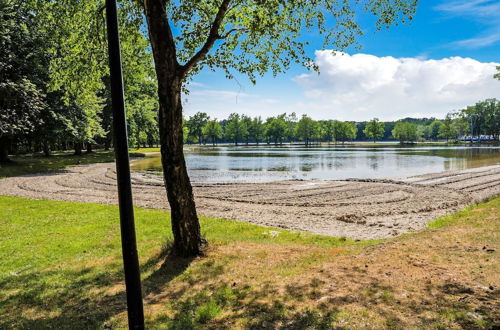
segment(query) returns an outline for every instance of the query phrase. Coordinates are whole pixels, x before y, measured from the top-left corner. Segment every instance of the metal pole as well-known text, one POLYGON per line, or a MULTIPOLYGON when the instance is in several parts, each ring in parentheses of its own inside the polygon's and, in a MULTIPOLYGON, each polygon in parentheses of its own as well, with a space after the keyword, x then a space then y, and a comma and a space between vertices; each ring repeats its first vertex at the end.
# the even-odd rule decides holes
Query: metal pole
POLYGON ((116 2, 115 0, 106 0, 106 13, 109 59, 113 116, 114 147, 115 153, 118 193, 119 201, 122 248, 125 278, 128 313, 129 329, 144 329, 144 318, 140 274, 136 242, 131 184, 130 175, 127 132, 121 61, 116 2))

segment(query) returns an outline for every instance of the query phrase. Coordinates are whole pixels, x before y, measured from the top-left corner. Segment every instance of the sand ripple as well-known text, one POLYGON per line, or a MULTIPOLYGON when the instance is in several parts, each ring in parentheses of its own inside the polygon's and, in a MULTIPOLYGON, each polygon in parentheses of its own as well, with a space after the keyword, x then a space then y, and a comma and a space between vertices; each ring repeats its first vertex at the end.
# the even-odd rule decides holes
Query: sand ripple
MULTIPOLYGON (((428 221, 489 197, 500 194, 500 165, 468 170, 421 175, 400 181, 369 179, 353 179, 333 181, 310 180, 306 181, 293 180, 257 183, 194 184, 194 192, 199 213, 203 215, 245 221, 258 224, 335 236, 344 236, 354 238, 384 238, 423 228, 428 221)), ((10 178, 0 180, 0 194, 35 198, 111 204, 117 204, 115 163, 78 166, 57 172, 10 178)), ((134 200, 136 205, 153 208, 169 209, 162 179, 155 174, 134 172, 132 176, 134 200)))

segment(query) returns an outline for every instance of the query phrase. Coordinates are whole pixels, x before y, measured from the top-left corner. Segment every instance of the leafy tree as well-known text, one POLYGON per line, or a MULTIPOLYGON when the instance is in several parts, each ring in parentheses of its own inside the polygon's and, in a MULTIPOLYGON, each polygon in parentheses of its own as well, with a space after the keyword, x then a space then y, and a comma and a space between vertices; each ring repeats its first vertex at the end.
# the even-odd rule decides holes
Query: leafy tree
POLYGON ((265 125, 266 132, 266 136, 268 141, 274 141, 275 145, 282 144, 283 140, 286 136, 288 127, 286 122, 283 116, 278 116, 276 117, 271 117, 267 118, 265 125))
POLYGON ((396 139, 400 140, 401 143, 409 142, 413 141, 417 141, 419 137, 418 130, 418 126, 417 124, 404 121, 400 121, 398 122, 397 122, 392 132, 393 137, 396 139))
POLYGON ((433 140, 437 140, 439 138, 439 134, 442 124, 443 123, 439 120, 435 120, 428 126, 429 128, 429 138, 433 140))
POLYGON ((317 123, 309 117, 307 115, 303 115, 296 127, 296 135, 298 138, 303 140, 306 146, 308 146, 310 142, 311 138, 312 138, 316 135, 317 127, 317 123))
POLYGON ((296 128, 298 120, 295 112, 293 112, 289 115, 284 114, 282 115, 287 125, 286 135, 286 139, 290 142, 296 137, 296 128))
MULTIPOLYGON (((163 0, 143 0, 138 1, 121 1, 120 6, 120 26, 123 52, 125 89, 127 89, 128 77, 134 77, 136 53, 132 50, 137 44, 139 53, 145 57, 152 54, 141 48, 145 21, 152 52, 158 84, 159 132, 162 154, 162 163, 168 197, 171 208, 172 228, 174 236, 174 252, 180 255, 189 256, 198 254, 203 241, 201 235, 190 181, 187 173, 183 151, 182 101, 181 96, 185 82, 204 67, 213 69, 220 68, 231 78, 234 72, 244 73, 255 83, 257 76, 270 72, 276 74, 286 71, 293 62, 317 69, 312 59, 306 54, 307 40, 302 37, 303 32, 315 30, 324 38, 324 48, 343 50, 356 42, 357 37, 363 33, 356 21, 358 8, 375 16, 375 24, 378 29, 412 18, 416 5, 416 0, 374 0, 360 6, 349 1, 278 1, 230 0, 210 1, 188 0, 175 1, 163 0), (334 24, 330 24, 326 17, 335 17, 334 24)), ((83 1, 33 1, 39 19, 44 22, 44 30, 52 29, 58 45, 52 51, 58 55, 57 61, 51 62, 51 85, 54 90, 64 90, 67 104, 74 104, 75 119, 85 118, 85 122, 71 122, 75 141, 88 143, 104 137, 106 133, 102 128, 100 112, 104 104, 98 94, 103 87, 102 78, 107 74, 106 51, 102 15, 102 0, 83 1)))
POLYGON ((357 134, 357 126, 354 124, 356 123, 338 121, 334 121, 333 125, 334 135, 334 140, 336 141, 340 141, 344 144, 345 141, 349 139, 355 139, 357 134))
POLYGON ((212 140, 212 144, 215 146, 217 142, 218 139, 222 138, 223 134, 223 131, 221 126, 216 119, 207 122, 203 128, 203 135, 212 140))
POLYGON ((455 118, 452 123, 452 129, 455 135, 458 136, 465 136, 469 130, 469 126, 466 118, 460 113, 455 113, 455 118))
MULTIPOLYGON (((203 66, 225 70, 227 77, 232 77, 233 70, 247 75, 253 82, 257 76, 271 71, 274 75, 286 71, 292 62, 302 63, 307 66, 315 66, 304 50, 309 43, 301 37, 302 31, 314 29, 326 38, 323 45, 341 49, 353 44, 362 31, 355 20, 357 16, 349 1, 338 2, 326 0, 314 2, 308 1, 284 1, 224 0, 219 2, 192 0, 180 1, 144 0, 143 6, 154 56, 159 86, 160 116, 160 134, 164 150, 162 160, 172 212, 172 222, 174 234, 174 250, 180 255, 197 255, 202 241, 191 186, 185 165, 182 146, 182 112, 181 95, 182 85, 189 76, 200 71, 203 66), (330 26, 325 18, 330 15, 335 18, 336 25, 330 26), (175 26, 175 36, 170 26, 175 26)), ((415 11, 416 0, 373 0, 362 7, 376 17, 376 27, 380 28, 411 18, 415 11)))
POLYGON ((325 121, 320 121, 321 131, 321 135, 323 139, 330 143, 330 142, 334 140, 335 134, 335 128, 334 121, 332 120, 323 120, 325 121))
POLYGON ((241 117, 242 134, 242 138, 244 139, 246 145, 250 144, 249 143, 249 140, 251 136, 251 132, 250 132, 252 124, 252 120, 249 116, 243 115, 241 117))
POLYGON ((210 118, 207 113, 201 112, 197 112, 196 114, 190 117, 189 118, 186 124, 189 130, 189 134, 197 138, 199 144, 201 145, 203 140, 203 129, 206 124, 209 120, 210 118))
POLYGON ((378 118, 374 118, 366 124, 365 128, 363 131, 366 137, 371 138, 375 144, 377 139, 383 137, 384 133, 384 123, 380 122, 378 118))
POLYGON ((442 122, 442 124, 439 129, 439 133, 438 136, 442 138, 445 138, 447 142, 448 142, 450 138, 455 138, 458 136, 457 135, 453 128, 453 117, 452 113, 448 113, 445 118, 442 122))
MULTIPOLYGON (((109 74, 107 58, 106 35, 103 12, 104 8, 102 0, 92 0, 88 1, 29 1, 30 9, 36 13, 41 32, 52 37, 50 53, 55 55, 50 64, 50 90, 63 92, 66 107, 72 106, 71 113, 68 117, 68 133, 67 140, 74 140, 75 153, 79 154, 84 143, 90 151, 93 143, 105 140, 105 145, 109 145, 111 139, 110 112, 105 113, 109 104, 104 98, 109 96, 109 84, 106 84, 109 74)), ((131 121, 128 128, 139 132, 129 131, 130 142, 135 143, 139 136, 142 141, 145 136, 152 138, 154 130, 148 133, 143 132, 142 123, 150 123, 151 112, 158 110, 155 75, 149 43, 143 32, 144 19, 133 13, 138 12, 137 3, 123 1, 120 5, 119 18, 126 101, 126 107, 131 121), (145 118, 132 122, 136 116, 145 116, 145 118)))
POLYGON ((481 121, 484 134, 491 135, 494 139, 498 139, 500 132, 500 102, 495 99, 487 99, 487 100, 476 103, 475 108, 477 113, 482 119, 481 121))
POLYGON ((248 131, 251 138, 253 138, 257 145, 259 144, 260 140, 262 140, 265 134, 265 127, 262 121, 261 117, 254 117, 248 129, 248 131))
POLYGON ((227 139, 232 140, 236 146, 237 144, 238 146, 238 142, 242 137, 247 135, 247 128, 243 122, 242 121, 239 114, 235 113, 231 113, 233 114, 230 114, 227 121, 225 134, 227 139))
POLYGON ((49 58, 46 53, 46 40, 39 30, 39 26, 35 16, 23 2, 16 2, 5 0, 0 0, 0 51, 1 55, 0 60, 0 162, 9 161, 8 155, 10 142, 15 138, 32 133, 35 129, 43 124, 41 114, 47 109, 46 86, 48 79, 48 64, 49 58))

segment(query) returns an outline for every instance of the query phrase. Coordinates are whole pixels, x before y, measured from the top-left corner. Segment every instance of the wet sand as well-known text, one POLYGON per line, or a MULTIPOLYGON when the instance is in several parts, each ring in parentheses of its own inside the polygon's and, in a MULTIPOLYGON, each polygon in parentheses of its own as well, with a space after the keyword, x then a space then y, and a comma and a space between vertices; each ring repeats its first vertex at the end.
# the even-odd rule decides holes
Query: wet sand
MULTIPOLYGON (((233 183, 207 184, 197 183, 193 185, 199 215, 245 221, 257 224, 334 236, 342 236, 359 239, 384 238, 423 228, 429 221, 490 197, 500 194, 500 164, 461 171, 453 171, 421 175, 397 181, 380 179, 354 179, 327 181, 313 180, 288 180, 265 183, 233 183)), ((60 171, 2 179, 0 181, 0 194, 32 198, 108 204, 117 204, 115 163, 104 163, 79 166, 60 171)), ((169 209, 162 179, 153 173, 132 172, 134 201, 136 205, 150 208, 169 209)), ((199 172, 200 177, 214 174, 199 172)))

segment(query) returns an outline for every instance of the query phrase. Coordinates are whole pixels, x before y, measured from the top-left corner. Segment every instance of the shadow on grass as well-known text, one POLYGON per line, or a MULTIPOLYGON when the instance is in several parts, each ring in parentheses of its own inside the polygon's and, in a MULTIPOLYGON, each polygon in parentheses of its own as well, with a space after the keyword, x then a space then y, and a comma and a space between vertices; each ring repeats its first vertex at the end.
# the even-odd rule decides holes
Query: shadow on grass
MULTIPOLYGON (((487 309, 489 303, 498 298, 497 291, 481 293, 460 284, 429 284, 428 290, 437 294, 425 296, 427 300, 402 299, 396 296, 397 290, 386 283, 359 271, 351 274, 352 290, 324 291, 331 280, 327 275, 318 275, 303 283, 295 283, 281 287, 266 281, 257 285, 236 278, 232 279, 224 260, 210 257, 195 260, 178 258, 169 254, 169 249, 165 248, 142 265, 142 273, 152 273, 143 280, 143 290, 148 304, 163 304, 165 308, 148 321, 148 328, 188 329, 205 328, 223 329, 232 327, 251 329, 322 329, 341 328, 347 324, 360 325, 374 317, 380 322, 379 326, 393 329, 404 328, 407 324, 400 316, 412 314, 423 328, 432 327, 459 326, 470 329, 483 328, 496 323, 495 312, 487 309), (484 320, 475 320, 467 313, 474 310, 483 315, 484 320), (462 298, 466 295, 472 299, 474 294, 485 301, 478 304, 462 298), (178 278, 181 285, 167 286, 170 282, 178 278), (433 313, 434 317, 428 318, 429 313, 433 313)), ((98 268, 90 267, 73 270, 67 268, 55 269, 41 272, 33 271, 10 275, 0 280, 0 329, 9 328, 42 329, 91 329, 112 326, 110 319, 126 310, 122 273, 120 263, 109 263, 98 268)))
MULTIPOLYGON (((114 263, 99 268, 91 267, 76 270, 56 269, 45 271, 26 271, 22 274, 11 274, 0 278, 0 329, 20 328, 25 329, 87 329, 102 328, 110 318, 126 310, 126 296, 122 286, 124 281, 121 266, 114 263), (113 292, 113 286, 118 286, 117 292, 113 292)), ((168 250, 164 250, 147 261, 141 268, 146 271, 165 259, 163 265, 143 281, 143 296, 157 292, 169 282, 184 272, 190 265, 193 259, 182 259, 170 255, 168 250)))

